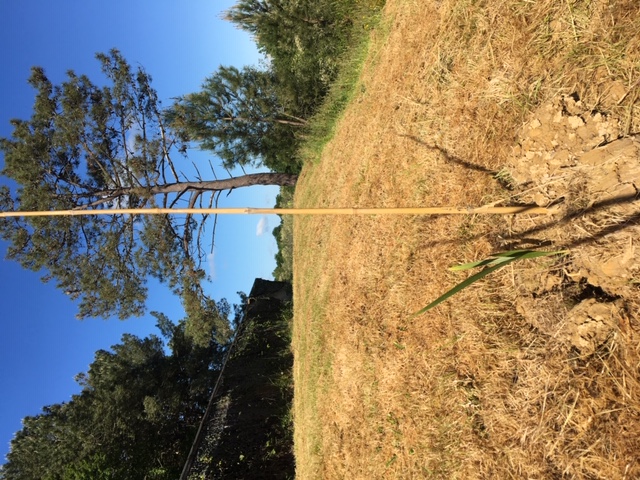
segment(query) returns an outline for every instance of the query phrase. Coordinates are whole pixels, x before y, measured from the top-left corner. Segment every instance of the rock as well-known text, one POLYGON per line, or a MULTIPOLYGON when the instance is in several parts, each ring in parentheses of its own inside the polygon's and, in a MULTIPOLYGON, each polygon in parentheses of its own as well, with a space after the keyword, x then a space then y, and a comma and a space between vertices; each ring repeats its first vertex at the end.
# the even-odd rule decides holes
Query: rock
POLYGON ((574 130, 585 125, 585 122, 581 117, 577 116, 572 116, 568 117, 567 122, 570 128, 574 129, 574 130))
POLYGON ((565 320, 565 325, 562 332, 564 338, 583 355, 591 355, 604 344, 613 332, 618 318, 620 315, 619 309, 615 302, 600 303, 595 298, 589 298, 581 302, 569 311, 565 320))

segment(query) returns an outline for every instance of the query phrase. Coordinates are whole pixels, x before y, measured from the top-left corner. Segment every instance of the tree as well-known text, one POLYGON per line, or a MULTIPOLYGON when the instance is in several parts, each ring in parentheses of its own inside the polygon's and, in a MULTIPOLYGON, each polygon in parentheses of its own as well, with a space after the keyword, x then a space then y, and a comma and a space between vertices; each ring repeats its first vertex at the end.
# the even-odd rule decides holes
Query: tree
POLYGON ((231 168, 237 165, 264 165, 274 170, 291 172, 300 169, 295 157, 298 143, 297 132, 306 125, 306 121, 291 114, 278 96, 276 80, 272 72, 251 67, 238 68, 221 66, 211 77, 207 78, 200 92, 192 93, 179 98, 167 112, 169 123, 180 134, 182 141, 197 141, 201 147, 212 151, 223 160, 225 166, 231 168))
MULTIPOLYGON (((0 191, 0 210, 107 209, 118 207, 173 207, 182 202, 191 207, 215 203, 223 190, 252 185, 289 185, 295 183, 296 175, 279 173, 262 173, 221 180, 187 179, 172 158, 178 143, 164 119, 156 92, 151 86, 151 78, 141 67, 134 71, 116 49, 107 54, 97 54, 109 86, 99 87, 86 76, 69 71, 65 83, 54 86, 41 68, 34 67, 28 82, 37 90, 31 120, 12 120, 13 137, 0 139, 0 149, 4 154, 3 176, 15 182, 16 188, 3 187, 0 191)), ((222 324, 215 303, 203 294, 201 283, 205 275, 201 265, 204 254, 200 238, 208 217, 111 215, 86 217, 43 217, 0 221, 0 236, 10 242, 8 257, 37 272, 44 271, 43 281, 52 280, 73 299, 80 299, 79 317, 118 315, 122 318, 143 314, 146 295, 146 278, 153 276, 165 282, 181 296, 189 318, 218 324, 218 333, 229 327, 222 324)))
POLYGON ((163 314, 157 314, 159 329, 165 341, 153 335, 143 339, 130 335, 124 335, 121 342, 108 351, 99 349, 87 373, 76 376, 83 390, 68 402, 45 407, 40 415, 23 418, 23 427, 12 440, 7 464, 0 470, 0 478, 7 480, 31 480, 37 478, 56 480, 115 478, 122 479, 177 479, 208 401, 213 382, 219 371, 224 350, 213 341, 209 331, 209 344, 205 347, 198 346, 186 333, 186 322, 172 323, 163 314), (164 342, 170 353, 165 353, 164 342))
MULTIPOLYGON (((317 27, 327 27, 330 20, 317 9, 313 11, 313 5, 302 2, 293 2, 284 0, 239 0, 233 7, 226 12, 226 18, 242 28, 254 34, 258 34, 269 31, 267 25, 280 28, 286 27, 291 28, 299 24, 317 27)), ((332 17, 331 10, 327 10, 327 15, 332 17)))
POLYGON ((278 82, 279 97, 295 105, 296 115, 306 118, 314 113, 327 92, 338 71, 338 60, 348 42, 347 35, 351 21, 348 17, 349 6, 338 4, 331 0, 316 0, 312 2, 305 2, 286 0, 239 0, 226 13, 226 18, 242 29, 253 35, 260 50, 269 57, 272 71, 278 82))

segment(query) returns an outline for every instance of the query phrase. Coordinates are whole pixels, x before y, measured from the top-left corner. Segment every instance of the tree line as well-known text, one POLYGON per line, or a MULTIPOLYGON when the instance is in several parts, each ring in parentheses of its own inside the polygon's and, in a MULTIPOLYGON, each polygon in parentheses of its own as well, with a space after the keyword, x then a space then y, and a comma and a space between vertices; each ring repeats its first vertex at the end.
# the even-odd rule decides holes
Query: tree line
MULTIPOLYGON (((160 336, 152 335, 142 338, 127 334, 123 335, 121 342, 110 349, 97 351, 88 371, 77 376, 76 380, 82 388, 69 402, 46 406, 40 414, 23 418, 21 429, 12 441, 6 464, 0 468, 0 479, 74 480, 79 479, 173 479, 178 477, 209 399, 212 385, 218 375, 225 350, 210 333, 208 346, 199 345, 187 334, 184 320, 175 324, 162 314, 156 313, 160 336)), ((224 301, 218 310, 228 315, 232 309, 224 301)))

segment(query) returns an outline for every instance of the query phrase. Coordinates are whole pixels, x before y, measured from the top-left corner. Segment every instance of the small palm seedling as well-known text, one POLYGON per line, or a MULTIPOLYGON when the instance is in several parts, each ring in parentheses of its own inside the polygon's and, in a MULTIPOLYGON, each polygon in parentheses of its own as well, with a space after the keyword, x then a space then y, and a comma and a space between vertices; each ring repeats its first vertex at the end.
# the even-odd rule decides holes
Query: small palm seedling
POLYGON ((514 261, 542 257, 567 254, 569 250, 553 251, 513 250, 494 254, 484 260, 453 266, 448 269, 452 271, 459 271, 466 270, 477 267, 486 267, 479 272, 471 276, 451 289, 423 308, 413 314, 412 317, 417 316, 431 309, 480 279, 514 261))

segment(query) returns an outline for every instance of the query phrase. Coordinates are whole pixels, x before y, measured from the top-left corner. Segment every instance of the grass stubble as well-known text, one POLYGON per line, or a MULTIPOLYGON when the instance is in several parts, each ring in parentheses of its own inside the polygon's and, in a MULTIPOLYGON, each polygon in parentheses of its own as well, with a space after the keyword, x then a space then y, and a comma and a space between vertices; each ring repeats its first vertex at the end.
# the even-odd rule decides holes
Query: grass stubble
MULTIPOLYGON (((620 298, 620 318, 607 341, 587 356, 575 350, 559 334, 568 311, 586 295, 584 283, 571 283, 563 273, 570 270, 571 256, 590 248, 602 255, 617 255, 615 241, 604 245, 607 235, 590 241, 590 229, 601 229, 607 217, 606 209, 592 222, 588 214, 557 225, 545 218, 447 217, 304 217, 294 219, 294 440, 297 478, 448 478, 548 478, 605 479, 640 478, 640 360, 637 283, 620 298), (534 232, 535 241, 573 250, 566 258, 531 261, 504 269, 471 286, 423 316, 409 320, 415 312, 462 278, 446 269, 451 265, 484 258, 523 232, 534 232), (523 278, 539 281, 552 271, 562 279, 537 305, 556 333, 532 324, 516 309, 519 299, 533 293, 522 289, 523 278)), ((640 8, 635 1, 504 1, 500 2, 388 0, 378 27, 370 33, 369 52, 349 104, 319 157, 307 162, 295 191, 295 207, 341 207, 472 206, 508 199, 512 195, 493 176, 508 163, 518 129, 543 101, 576 91, 586 105, 620 118, 627 133, 640 131, 635 84, 640 77, 640 8)), ((637 216, 628 222, 636 233, 637 216)))

